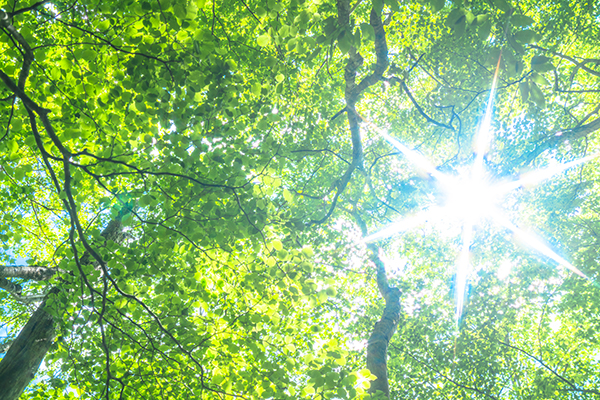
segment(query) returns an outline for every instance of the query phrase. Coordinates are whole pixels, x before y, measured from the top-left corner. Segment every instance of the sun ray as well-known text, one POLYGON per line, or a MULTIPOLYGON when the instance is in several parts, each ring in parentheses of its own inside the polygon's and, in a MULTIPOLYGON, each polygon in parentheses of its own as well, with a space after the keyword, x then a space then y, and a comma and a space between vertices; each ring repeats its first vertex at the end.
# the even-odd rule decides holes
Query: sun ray
POLYGON ((473 225, 472 221, 469 221, 463 225, 462 242, 460 253, 456 265, 455 288, 456 314, 456 319, 457 327, 462 314, 466 296, 466 287, 468 275, 471 270, 470 253, 470 249, 473 239, 473 225))
POLYGON ((366 237, 364 240, 367 242, 372 242, 389 237, 397 233, 411 230, 418 227, 431 220, 439 220, 442 216, 442 209, 438 207, 431 207, 412 216, 401 219, 391 224, 379 231, 366 237))
POLYGON ((417 168, 421 171, 426 173, 430 175, 440 181, 444 181, 447 180, 446 175, 436 169, 434 165, 425 157, 417 151, 411 149, 399 142, 388 134, 385 130, 381 130, 380 133, 390 144, 398 150, 417 168))
POLYGON ((573 272, 586 280, 590 280, 586 275, 565 259, 559 255, 534 235, 523 230, 507 219, 499 216, 494 216, 498 224, 510 230, 515 234, 516 240, 535 250, 541 254, 553 260, 558 264, 573 272))
POLYGON ((542 169, 531 171, 522 175, 518 180, 512 181, 499 186, 498 189, 501 193, 508 193, 520 187, 529 187, 537 185, 544 181, 573 167, 580 165, 597 158, 600 154, 596 153, 573 161, 556 165, 542 169))
POLYGON ((405 217, 366 237, 364 241, 371 242, 383 239, 398 233, 408 231, 426 223, 435 223, 450 219, 458 220, 462 229, 460 250, 455 265, 455 286, 456 320, 457 327, 464 311, 467 293, 467 284, 472 268, 470 256, 470 249, 474 241, 474 228, 484 220, 489 220, 513 232, 516 238, 528 247, 547 257, 595 285, 600 287, 572 264, 558 254, 534 235, 522 230, 501 214, 501 201, 510 192, 521 187, 533 186, 571 168, 597 158, 600 154, 595 154, 573 161, 530 172, 513 181, 493 182, 486 169, 485 158, 494 137, 492 126, 493 107, 499 75, 500 57, 494 75, 484 117, 478 129, 474 142, 474 150, 475 158, 468 172, 453 175, 440 172, 427 158, 417 151, 409 148, 369 121, 365 121, 408 160, 419 171, 435 178, 443 195, 436 205, 409 217, 405 217))
POLYGON ((488 151, 493 137, 492 123, 493 108, 498 82, 501 57, 499 57, 492 82, 492 86, 490 92, 483 120, 478 130, 475 140, 475 146, 474 151, 476 156, 472 171, 473 177, 477 179, 484 174, 484 158, 488 151))

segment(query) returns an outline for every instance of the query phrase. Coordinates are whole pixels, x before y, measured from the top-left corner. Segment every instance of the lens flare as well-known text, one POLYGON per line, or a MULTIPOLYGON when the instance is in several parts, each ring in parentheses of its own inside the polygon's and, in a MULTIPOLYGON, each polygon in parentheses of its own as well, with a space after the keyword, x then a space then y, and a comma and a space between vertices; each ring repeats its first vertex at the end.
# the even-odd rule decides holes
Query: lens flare
POLYGON ((497 88, 500 59, 494 75, 485 113, 474 140, 474 150, 475 158, 469 170, 455 175, 446 174, 438 170, 425 156, 401 143, 383 130, 378 129, 371 123, 367 121, 387 142, 399 151, 415 168, 418 172, 427 174, 436 180, 442 192, 442 200, 439 205, 432 206, 418 214, 400 219, 385 228, 366 237, 367 242, 377 241, 399 233, 411 230, 426 223, 437 223, 450 217, 459 221, 462 227, 461 246, 456 265, 455 285, 456 319, 457 326, 462 316, 465 305, 468 279, 472 269, 470 258, 470 249, 473 243, 473 228, 485 221, 490 221, 512 232, 516 240, 524 244, 529 248, 545 256, 595 285, 586 275, 535 236, 522 230, 503 215, 501 205, 503 200, 509 193, 522 187, 534 186, 567 170, 596 158, 600 154, 595 154, 573 161, 529 172, 511 182, 493 182, 485 167, 485 158, 494 136, 492 126, 493 104, 497 88))

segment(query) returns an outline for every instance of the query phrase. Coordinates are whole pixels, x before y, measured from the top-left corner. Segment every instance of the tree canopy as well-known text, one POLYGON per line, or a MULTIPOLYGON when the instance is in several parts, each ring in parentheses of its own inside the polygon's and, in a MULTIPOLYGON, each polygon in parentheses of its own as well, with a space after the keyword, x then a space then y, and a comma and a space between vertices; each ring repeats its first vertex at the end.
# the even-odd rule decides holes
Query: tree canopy
POLYGON ((7 399, 364 399, 592 399, 600 397, 600 218, 600 188, 596 155, 600 150, 600 5, 592 0, 335 0, 72 0, 1 0, 0 5, 0 258, 0 316, 3 358, 0 362, 0 398, 7 399), (497 202, 510 225, 485 219, 466 228, 444 206, 449 189, 440 188, 435 174, 460 177, 477 162, 485 169, 491 186, 461 197, 470 216, 471 199, 502 182, 517 182, 515 189, 497 202), (575 164, 529 186, 520 176, 571 162, 575 164), (407 221, 404 231, 370 240, 364 239, 399 221, 407 221), (493 116, 486 150, 476 146, 487 116, 493 116), (417 219, 437 206, 443 216, 417 219), (465 304, 457 314, 457 300, 466 292, 465 304), (470 269, 456 273, 461 258, 470 269), (414 159, 433 165, 423 170, 414 159))

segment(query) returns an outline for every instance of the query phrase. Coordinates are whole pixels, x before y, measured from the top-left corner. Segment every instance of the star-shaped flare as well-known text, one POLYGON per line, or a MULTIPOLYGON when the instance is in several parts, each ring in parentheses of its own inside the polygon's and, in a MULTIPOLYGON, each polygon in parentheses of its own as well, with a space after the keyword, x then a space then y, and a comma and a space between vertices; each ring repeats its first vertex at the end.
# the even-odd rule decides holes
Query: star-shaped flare
POLYGON ((530 172, 513 181, 505 182, 493 182, 485 167, 484 159, 493 138, 493 133, 491 124, 498 72, 497 67, 484 118, 476 134, 474 146, 475 159, 468 171, 456 175, 452 175, 441 172, 426 158, 420 153, 409 148, 396 140, 385 131, 379 130, 381 135, 421 172, 428 174, 438 183, 446 200, 444 204, 432 206, 414 216, 403 218, 365 238, 368 243, 389 237, 397 233, 410 230, 428 222, 436 222, 448 216, 456 217, 461 221, 462 229, 461 249, 456 264, 455 292, 456 308, 456 322, 458 323, 463 312, 468 275, 471 271, 470 250, 473 240, 473 231, 475 226, 486 220, 493 222, 511 231, 524 244, 585 279, 589 279, 577 268, 559 255, 533 234, 524 231, 504 216, 501 207, 502 200, 511 192, 522 187, 529 187, 537 184, 572 167, 582 164, 598 156, 597 154, 585 157, 578 160, 530 172))

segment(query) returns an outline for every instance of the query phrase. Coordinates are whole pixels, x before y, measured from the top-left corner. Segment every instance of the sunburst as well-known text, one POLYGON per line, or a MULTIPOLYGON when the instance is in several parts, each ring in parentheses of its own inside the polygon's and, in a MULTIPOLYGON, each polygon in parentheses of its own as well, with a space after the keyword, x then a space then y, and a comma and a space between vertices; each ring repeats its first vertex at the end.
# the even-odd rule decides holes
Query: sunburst
POLYGON ((465 170, 450 174, 439 171, 426 157, 396 140, 385 131, 378 129, 379 133, 411 163, 420 172, 428 174, 437 182, 443 194, 443 204, 436 204, 413 216, 402 218, 364 239, 368 242, 378 241, 404 231, 410 230, 427 223, 434 224, 450 216, 460 221, 462 233, 460 250, 456 264, 456 281, 455 285, 456 315, 457 325, 463 312, 468 276, 472 268, 470 257, 470 249, 473 244, 473 229, 487 220, 512 232, 517 239, 531 249, 555 261, 558 265, 571 271, 585 279, 590 279, 568 261, 559 255, 539 238, 519 227, 507 217, 502 203, 510 193, 522 187, 532 187, 568 169, 584 163, 599 156, 595 154, 574 161, 532 171, 512 181, 501 181, 487 171, 485 165, 485 157, 489 150, 493 137, 492 123, 493 105, 498 77, 497 67, 485 113, 474 140, 474 162, 465 170))

